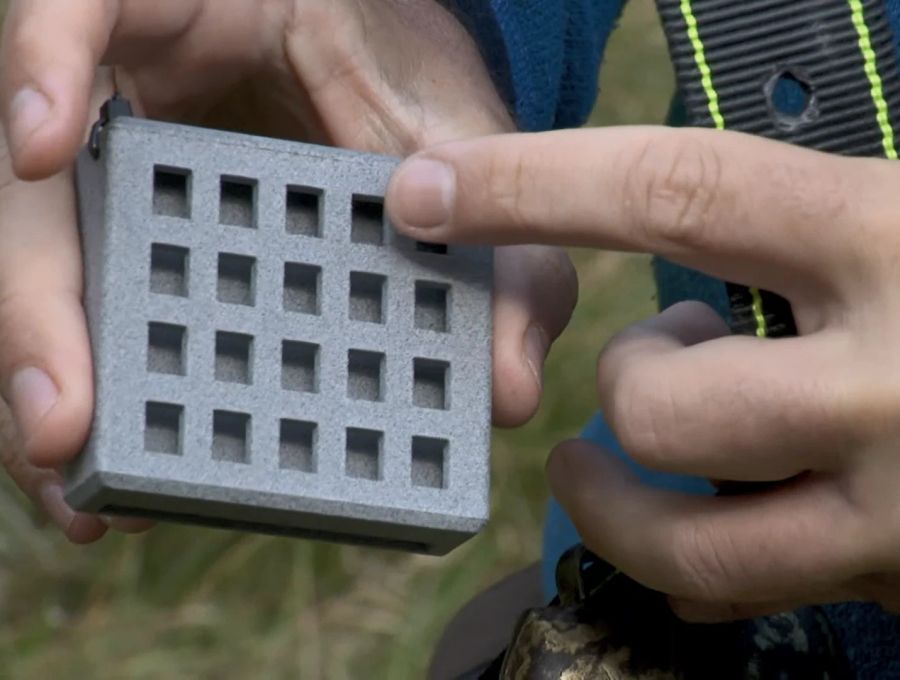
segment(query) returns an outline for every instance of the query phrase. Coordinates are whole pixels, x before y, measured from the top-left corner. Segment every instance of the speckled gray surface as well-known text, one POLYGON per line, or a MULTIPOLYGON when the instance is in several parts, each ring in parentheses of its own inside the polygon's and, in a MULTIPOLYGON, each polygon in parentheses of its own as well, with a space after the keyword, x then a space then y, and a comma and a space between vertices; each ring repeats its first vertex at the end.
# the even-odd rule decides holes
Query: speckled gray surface
POLYGON ((85 299, 95 364, 96 405, 91 438, 82 454, 67 472, 67 499, 79 510, 143 514, 187 522, 375 544, 441 555, 481 529, 489 511, 490 338, 491 251, 470 247, 424 248, 396 234, 382 217, 381 200, 396 159, 123 117, 104 129, 99 160, 84 152, 77 163, 77 179, 86 279, 85 299))

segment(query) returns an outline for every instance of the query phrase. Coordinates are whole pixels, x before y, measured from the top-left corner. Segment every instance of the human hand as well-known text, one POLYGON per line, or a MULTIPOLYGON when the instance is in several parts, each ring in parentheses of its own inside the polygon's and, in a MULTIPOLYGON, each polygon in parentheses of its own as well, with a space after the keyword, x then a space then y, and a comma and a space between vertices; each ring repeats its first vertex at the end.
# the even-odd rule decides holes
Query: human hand
MULTIPOLYGON (((75 513, 63 502, 57 468, 77 453, 87 436, 93 404, 90 352, 81 303, 81 266, 70 167, 101 102, 112 94, 115 85, 140 113, 160 119, 212 126, 393 154, 406 154, 439 141, 513 130, 513 124, 488 75, 474 43, 455 19, 433 0, 361 2, 354 0, 168 0, 150 3, 134 0, 63 2, 57 0, 14 0, 4 28, 0 98, 6 142, 0 150, 0 394, 11 407, 15 428, 4 408, 0 433, 0 457, 14 480, 76 543, 99 539, 109 522, 75 513)), ((550 341, 565 323, 575 295, 570 265, 558 249, 522 247, 498 250, 495 323, 495 421, 512 425, 529 418, 539 399, 539 372, 550 341)), ((146 528, 146 523, 112 519, 112 524, 128 530, 146 528)))
POLYGON ((438 146, 405 162, 392 177, 386 207, 400 229, 409 236, 455 242, 546 243, 654 253, 726 280, 775 292, 791 301, 801 337, 772 340, 733 335, 710 307, 686 302, 620 333, 599 355, 597 382, 600 406, 627 454, 649 469, 740 482, 776 482, 775 487, 740 496, 698 497, 643 487, 617 460, 585 442, 565 442, 554 451, 548 465, 549 483, 589 548, 643 584, 670 595, 675 611, 687 620, 711 621, 758 616, 807 604, 862 599, 900 613, 900 276, 900 206, 897 202, 900 165, 890 161, 830 156, 735 133, 647 128, 609 128, 467 141, 438 146))

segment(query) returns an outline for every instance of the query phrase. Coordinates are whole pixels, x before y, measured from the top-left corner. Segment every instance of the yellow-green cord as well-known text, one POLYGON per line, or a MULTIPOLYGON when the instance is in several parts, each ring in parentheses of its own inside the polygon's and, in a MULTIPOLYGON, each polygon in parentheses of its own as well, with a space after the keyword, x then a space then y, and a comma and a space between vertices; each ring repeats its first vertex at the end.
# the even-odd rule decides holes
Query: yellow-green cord
POLYGON ((690 0, 682 0, 680 8, 686 24, 689 39, 693 47, 696 65, 701 75, 701 81, 708 100, 708 105, 711 116, 717 129, 725 129, 725 122, 719 107, 718 95, 713 84, 711 70, 706 59, 704 46, 698 30, 698 25, 690 0))
POLYGON ((865 20, 865 14, 861 0, 848 0, 852 16, 852 22, 859 36, 859 45, 865 64, 865 72, 870 82, 872 99, 876 109, 878 123, 882 132, 884 152, 887 159, 896 160, 898 156, 895 145, 894 134, 889 117, 888 107, 884 95, 882 80, 877 68, 877 57, 872 46, 870 32, 865 20))
MULTIPOLYGON (((865 63, 865 72, 870 84, 871 95, 876 111, 877 121, 882 133, 882 142, 886 158, 893 160, 898 158, 892 126, 890 120, 887 102, 884 96, 883 83, 877 67, 877 56, 872 46, 869 28, 866 22, 864 8, 861 0, 848 0, 853 23, 859 37, 859 47, 865 63)), ((720 110, 718 96, 713 83, 711 70, 706 58, 704 45, 699 33, 698 25, 690 0, 681 0, 680 8, 686 24, 688 36, 694 51, 695 62, 700 73, 702 85, 708 100, 709 111, 716 128, 721 130, 725 128, 725 121, 720 110)), ((750 288, 754 316, 757 326, 756 335, 762 338, 767 337, 768 331, 761 294, 758 288, 750 288)))
MULTIPOLYGON (((698 24, 690 0, 682 0, 680 8, 687 27, 688 36, 694 51, 695 62, 701 75, 702 85, 707 97, 709 110, 716 129, 725 130, 725 121, 719 106, 718 95, 713 84, 711 70, 706 59, 704 45, 699 33, 698 24)), ((751 287, 750 292, 753 299, 753 310, 757 325, 756 333, 758 337, 765 337, 769 334, 764 314, 761 295, 759 290, 751 287)))
POLYGON ((752 298, 752 305, 753 313, 757 326, 756 335, 761 338, 767 337, 768 333, 768 329, 764 314, 762 297, 758 288, 749 288, 752 298))

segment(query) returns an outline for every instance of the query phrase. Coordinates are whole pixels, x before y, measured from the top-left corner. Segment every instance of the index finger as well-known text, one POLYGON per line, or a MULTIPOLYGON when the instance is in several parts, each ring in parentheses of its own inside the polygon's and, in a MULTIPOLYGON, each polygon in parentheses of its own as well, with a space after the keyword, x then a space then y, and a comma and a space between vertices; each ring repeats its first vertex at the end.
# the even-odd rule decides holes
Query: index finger
POLYGON ((617 127, 489 137, 439 146, 412 157, 399 167, 388 189, 387 208, 397 228, 420 240, 502 243, 534 242, 654 253, 736 282, 762 275, 771 281, 753 280, 752 284, 775 283, 786 266, 811 272, 826 267, 822 259, 842 248, 822 248, 823 239, 849 239, 859 226, 867 195, 874 194, 872 175, 878 161, 840 158, 742 134, 719 131, 641 127, 617 127))

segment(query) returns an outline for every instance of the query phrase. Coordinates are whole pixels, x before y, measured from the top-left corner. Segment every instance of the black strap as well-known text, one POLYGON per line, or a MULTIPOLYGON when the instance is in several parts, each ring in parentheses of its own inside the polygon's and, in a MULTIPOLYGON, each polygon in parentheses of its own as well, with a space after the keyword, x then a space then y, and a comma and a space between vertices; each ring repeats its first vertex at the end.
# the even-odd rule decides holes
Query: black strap
MULTIPOLYGON (((657 0, 678 82, 691 125, 745 132, 840 155, 897 158, 900 124, 900 85, 893 39, 882 0, 657 0)), ((775 294, 729 284, 734 331, 772 337, 797 334, 789 303, 775 294)))

